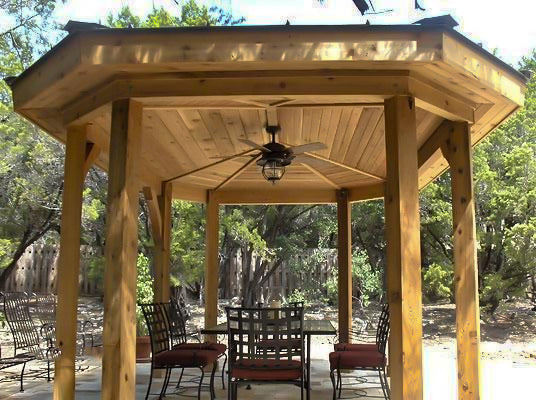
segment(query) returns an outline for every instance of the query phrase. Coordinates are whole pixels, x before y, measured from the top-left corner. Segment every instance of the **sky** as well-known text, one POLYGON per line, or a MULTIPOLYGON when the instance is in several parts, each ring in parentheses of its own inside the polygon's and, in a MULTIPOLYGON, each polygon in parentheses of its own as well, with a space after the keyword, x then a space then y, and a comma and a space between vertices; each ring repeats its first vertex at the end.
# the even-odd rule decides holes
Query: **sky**
MULTIPOLYGON (((528 55, 536 46, 536 1, 532 0, 418 0, 426 12, 415 12, 408 7, 415 0, 371 0, 377 12, 396 7, 396 11, 375 15, 367 15, 362 17, 352 0, 324 0, 324 5, 315 0, 200 0, 208 6, 215 5, 232 11, 235 16, 244 16, 246 20, 245 25, 274 25, 285 24, 287 20, 293 25, 320 24, 328 25, 347 24, 362 24, 369 20, 371 24, 396 24, 413 22, 421 18, 446 14, 450 14, 461 24, 457 29, 476 43, 482 43, 487 50, 497 49, 499 58, 516 67, 521 57, 528 55)), ((108 13, 116 13, 124 5, 128 5, 138 15, 146 15, 153 6, 163 6, 170 10, 177 9, 175 0, 68 0, 56 10, 55 15, 59 22, 66 23, 69 19, 90 22, 105 21, 108 13)))

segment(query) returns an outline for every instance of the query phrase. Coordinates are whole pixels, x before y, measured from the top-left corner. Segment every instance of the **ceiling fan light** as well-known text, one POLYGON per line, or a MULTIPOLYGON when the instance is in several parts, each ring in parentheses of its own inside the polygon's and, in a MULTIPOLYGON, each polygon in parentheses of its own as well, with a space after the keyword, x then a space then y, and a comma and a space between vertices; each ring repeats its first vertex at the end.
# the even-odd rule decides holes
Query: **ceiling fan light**
POLYGON ((275 184, 275 182, 280 180, 283 176, 285 172, 285 167, 279 161, 275 160, 269 160, 263 165, 262 172, 263 175, 266 180, 275 184))

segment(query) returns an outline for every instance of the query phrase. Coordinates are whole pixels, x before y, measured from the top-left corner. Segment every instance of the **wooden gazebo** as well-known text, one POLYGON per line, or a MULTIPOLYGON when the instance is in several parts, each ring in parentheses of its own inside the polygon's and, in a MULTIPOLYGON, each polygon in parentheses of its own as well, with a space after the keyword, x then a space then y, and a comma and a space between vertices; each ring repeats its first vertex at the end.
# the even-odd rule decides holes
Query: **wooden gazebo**
POLYGON ((339 242, 339 334, 344 341, 351 325, 351 266, 350 203, 384 197, 388 248, 387 281, 391 311, 390 372, 393 400, 422 400, 422 322, 419 214, 418 191, 450 166, 452 179, 458 360, 458 390, 460 399, 479 399, 479 317, 474 202, 472 183, 471 148, 524 103, 525 77, 448 26, 426 23, 391 26, 276 26, 139 29, 106 29, 93 24, 71 24, 69 35, 11 83, 16 111, 67 145, 58 278, 57 342, 63 353, 56 363, 55 399, 74 398, 76 319, 80 249, 80 225, 83 183, 89 167, 94 164, 109 173, 105 273, 102 399, 133 399, 135 391, 135 312, 138 194, 142 190, 149 203, 156 248, 156 300, 166 300, 169 295, 170 206, 172 198, 207 203, 206 287, 205 325, 214 325, 217 317, 219 204, 332 203, 338 204, 339 242), (304 154, 313 162, 292 163, 281 181, 272 186, 262 176, 240 138, 267 143, 266 124, 282 126, 278 139, 289 146, 321 141, 328 149, 304 154))

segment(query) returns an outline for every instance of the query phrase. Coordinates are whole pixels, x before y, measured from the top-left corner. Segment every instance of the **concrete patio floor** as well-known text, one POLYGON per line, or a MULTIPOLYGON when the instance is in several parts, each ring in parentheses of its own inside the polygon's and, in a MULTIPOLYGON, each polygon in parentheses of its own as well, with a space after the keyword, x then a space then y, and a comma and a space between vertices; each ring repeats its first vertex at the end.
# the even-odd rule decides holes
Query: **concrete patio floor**
MULTIPOLYGON (((536 365, 532 363, 514 363, 508 360, 482 360, 482 400, 522 400, 534 398, 533 382, 536 377, 536 365)), ((425 347, 424 360, 425 400, 456 400, 456 368, 453 348, 437 347, 425 347)), ((331 385, 327 357, 332 345, 324 344, 314 346, 312 368, 312 400, 331 400, 331 385)), ((18 393, 18 381, 0 382, 0 400, 9 399, 24 399, 47 400, 52 398, 52 382, 48 383, 45 379, 25 379, 25 393, 18 393)), ((84 363, 89 370, 77 373, 76 394, 77 399, 91 400, 100 398, 100 385, 101 379, 100 358, 88 358, 84 363)), ((264 385, 253 386, 251 390, 240 389, 238 398, 242 400, 287 400, 300 398, 299 388, 289 385, 264 385)), ((137 399, 144 399, 149 376, 149 364, 137 364, 137 399)), ((369 379, 367 394, 360 399, 373 399, 382 398, 377 379, 369 379)), ((227 399, 227 393, 221 386, 221 375, 215 379, 216 395, 217 399, 227 399)), ((184 399, 185 397, 174 395, 171 384, 166 398, 175 399, 184 399)), ((156 380, 153 388, 155 393, 159 390, 161 380, 156 380)), ((208 393, 202 395, 202 399, 209 399, 208 393)), ((172 380, 177 380, 178 372, 173 375, 172 380)), ((19 373, 20 369, 13 368, 13 372, 19 373)), ((350 398, 349 392, 343 398, 350 398)), ((192 390, 189 394, 195 394, 192 390)))

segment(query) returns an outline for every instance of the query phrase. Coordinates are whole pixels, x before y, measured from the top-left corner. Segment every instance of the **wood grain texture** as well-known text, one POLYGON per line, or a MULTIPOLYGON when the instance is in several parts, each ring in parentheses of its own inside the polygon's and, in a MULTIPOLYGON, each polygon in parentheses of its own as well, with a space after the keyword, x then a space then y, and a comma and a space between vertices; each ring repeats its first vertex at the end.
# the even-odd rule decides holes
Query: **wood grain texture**
POLYGON ((444 144, 442 149, 450 165, 451 175, 453 215, 454 247, 454 279, 456 306, 456 323, 458 382, 458 400, 480 400, 480 324, 478 278, 476 224, 475 219, 475 201, 474 197, 470 134, 469 126, 464 123, 449 123, 448 137, 444 144))
POLYGON ((67 142, 64 169, 64 182, 62 198, 60 249, 57 276, 56 345, 61 351, 61 355, 55 362, 54 400, 69 400, 75 398, 75 367, 77 324, 77 314, 79 279, 80 259, 81 217, 85 171, 87 126, 81 127, 71 127, 67 134, 67 142))
POLYGON ((112 108, 109 177, 108 184, 106 248, 105 253, 106 263, 104 277, 104 320, 103 335, 102 388, 101 398, 104 400, 131 399, 135 398, 135 390, 136 294, 136 265, 138 246, 137 224, 138 218, 138 194, 141 188, 136 176, 136 168, 140 152, 142 109, 140 105, 133 101, 126 99, 114 101, 112 108))
MULTIPOLYGON (((217 325, 218 305, 218 288, 219 266, 219 204, 214 195, 214 191, 208 191, 206 210, 206 231, 205 254, 205 311, 205 320, 204 324, 206 328, 217 325)), ((204 340, 215 341, 216 337, 208 336, 204 340)))
POLYGON ((337 211, 338 233, 338 305, 339 339, 340 343, 348 343, 351 337, 350 332, 352 328, 352 254, 351 221, 351 202, 350 204, 347 190, 337 190, 337 211))
POLYGON ((389 343, 389 368, 391 380, 392 400, 423 400, 422 353, 422 308, 419 207, 417 147, 415 105, 413 97, 397 96, 385 101, 385 132, 387 163, 387 177, 385 199, 385 208, 387 251, 387 285, 390 310, 390 319, 391 331, 389 343))

